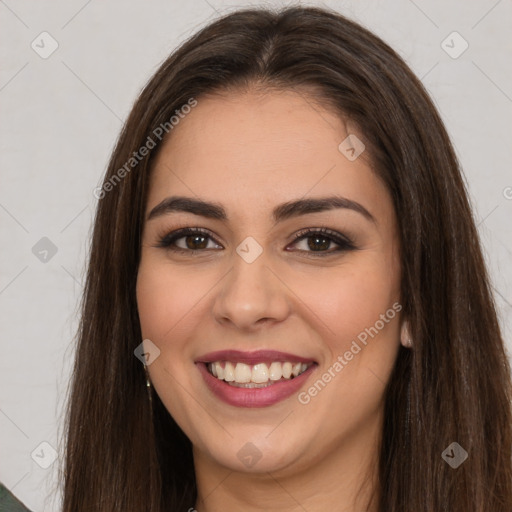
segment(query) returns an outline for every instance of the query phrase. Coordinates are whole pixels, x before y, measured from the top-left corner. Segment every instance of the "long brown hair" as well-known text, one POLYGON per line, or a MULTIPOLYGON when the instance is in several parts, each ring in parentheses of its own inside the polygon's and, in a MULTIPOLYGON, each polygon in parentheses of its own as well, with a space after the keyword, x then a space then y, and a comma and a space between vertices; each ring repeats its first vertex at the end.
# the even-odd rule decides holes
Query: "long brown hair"
POLYGON ((98 203, 84 295, 75 364, 68 407, 63 506, 65 512, 102 511, 149 512, 183 510, 193 507, 197 496, 191 444, 153 391, 151 408, 146 389, 144 368, 133 352, 142 341, 135 296, 143 222, 151 165, 162 143, 154 134, 157 127, 167 126, 174 113, 193 98, 200 103, 202 95, 218 91, 238 91, 251 86, 295 90, 323 101, 357 126, 367 142, 374 171, 384 180, 392 195, 401 238, 402 302, 414 344, 411 350, 401 347, 385 395, 385 417, 379 467, 379 511, 429 512, 447 510, 454 512, 512 511, 512 388, 509 365, 464 181, 443 123, 422 85, 396 53, 368 30, 336 13, 324 9, 295 7, 277 11, 262 9, 241 10, 214 21, 188 40, 163 63, 137 99, 113 152, 98 203), (455 470, 442 459, 442 452, 455 441, 468 453, 468 459, 455 470), (130 159, 150 138, 155 142, 148 155, 127 167, 130 159))

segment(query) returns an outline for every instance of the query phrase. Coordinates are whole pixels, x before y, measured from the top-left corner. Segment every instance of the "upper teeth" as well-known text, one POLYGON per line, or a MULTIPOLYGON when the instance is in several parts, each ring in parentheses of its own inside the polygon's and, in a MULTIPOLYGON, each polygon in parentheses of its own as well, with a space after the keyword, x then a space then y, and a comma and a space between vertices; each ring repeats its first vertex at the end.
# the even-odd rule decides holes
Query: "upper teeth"
POLYGON ((261 384, 269 381, 276 381, 282 378, 289 379, 297 376, 305 371, 310 365, 305 363, 277 362, 272 362, 269 366, 265 363, 259 363, 251 366, 240 362, 236 363, 227 361, 225 362, 218 361, 208 364, 208 370, 218 379, 242 384, 251 382, 261 384))

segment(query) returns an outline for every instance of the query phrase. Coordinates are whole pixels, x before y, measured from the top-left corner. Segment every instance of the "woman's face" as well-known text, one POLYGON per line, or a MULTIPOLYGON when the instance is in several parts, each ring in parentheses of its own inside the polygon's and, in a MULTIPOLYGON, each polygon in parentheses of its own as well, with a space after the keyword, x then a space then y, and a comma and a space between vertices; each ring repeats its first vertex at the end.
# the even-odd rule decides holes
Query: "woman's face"
MULTIPOLYGON (((356 142, 353 152, 347 144, 345 124, 334 114, 318 106, 310 99, 291 91, 261 95, 255 92, 204 98, 175 127, 156 160, 151 178, 137 287, 137 299, 143 338, 150 340, 161 352, 148 367, 152 383, 164 405, 192 442, 196 461, 233 470, 284 474, 303 469, 337 455, 359 461, 375 448, 382 425, 383 394, 400 344, 400 265, 396 219, 389 192, 369 167, 366 152, 355 158, 362 147, 356 142), (201 233, 180 233, 172 240, 170 234, 184 228, 200 229, 201 233), (172 203, 170 197, 185 199, 172 203)), ((349 130, 363 141, 364 134, 349 130)))

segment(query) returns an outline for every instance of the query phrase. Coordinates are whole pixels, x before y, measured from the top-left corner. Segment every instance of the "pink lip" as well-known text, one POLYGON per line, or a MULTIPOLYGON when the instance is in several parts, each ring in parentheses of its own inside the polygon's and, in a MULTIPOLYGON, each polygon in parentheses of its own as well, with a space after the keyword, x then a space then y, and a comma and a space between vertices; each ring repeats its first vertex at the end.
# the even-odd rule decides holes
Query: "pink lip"
POLYGON ((226 382, 217 378, 210 374, 205 363, 199 361, 196 365, 202 375, 209 390, 221 400, 230 405, 238 407, 254 408, 270 406, 287 398, 298 391, 303 385, 311 374, 315 369, 317 365, 313 364, 304 372, 298 376, 288 380, 284 380, 263 388, 241 388, 232 386, 226 382))
POLYGON ((222 361, 240 362, 250 365, 266 362, 271 362, 276 361, 280 362, 309 363, 315 362, 314 360, 287 353, 270 350, 261 350, 250 352, 246 352, 234 350, 225 350, 219 351, 211 352, 199 357, 195 362, 207 363, 211 362, 222 361))

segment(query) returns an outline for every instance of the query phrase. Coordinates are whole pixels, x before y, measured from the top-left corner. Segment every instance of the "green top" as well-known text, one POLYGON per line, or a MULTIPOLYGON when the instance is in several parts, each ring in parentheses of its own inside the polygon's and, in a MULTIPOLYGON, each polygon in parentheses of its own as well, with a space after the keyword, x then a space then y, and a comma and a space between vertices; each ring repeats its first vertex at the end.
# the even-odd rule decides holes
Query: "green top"
POLYGON ((28 508, 23 505, 0 481, 0 512, 31 512, 28 508))

